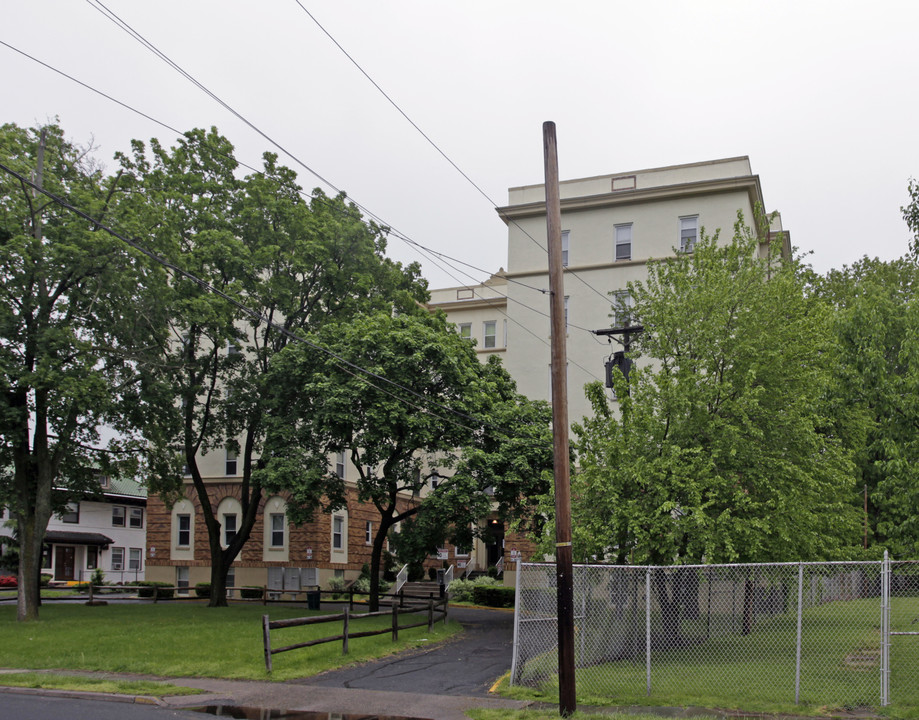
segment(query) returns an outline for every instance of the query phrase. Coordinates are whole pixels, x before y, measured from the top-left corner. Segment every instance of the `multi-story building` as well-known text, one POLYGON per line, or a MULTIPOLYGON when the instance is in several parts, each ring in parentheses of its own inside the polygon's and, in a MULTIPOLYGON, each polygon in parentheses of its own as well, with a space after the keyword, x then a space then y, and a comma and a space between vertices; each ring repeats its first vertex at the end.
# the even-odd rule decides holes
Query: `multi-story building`
MULTIPOLYGON (((590 411, 581 388, 588 382, 604 379, 604 364, 614 347, 589 331, 618 325, 623 318, 612 317, 615 307, 628 307, 627 282, 646 278, 648 262, 680 252, 691 252, 703 229, 710 234, 720 228, 728 236, 740 210, 752 228, 758 209, 764 207, 759 177, 753 174, 747 157, 720 160, 577 179, 560 183, 568 338, 569 417, 575 422, 590 411)), ((510 188, 508 205, 497 210, 508 225, 508 267, 481 284, 432 290, 429 308, 444 310, 460 334, 474 342, 481 360, 498 353, 523 394, 533 399, 550 399, 549 303, 544 185, 510 188)), ((376 509, 360 503, 352 490, 346 508, 297 528, 288 524, 284 497, 266 497, 252 536, 231 570, 228 586, 265 585, 275 588, 325 583, 334 575, 354 579, 370 557, 376 509)), ((207 535, 197 497, 189 484, 185 498, 168 510, 157 497, 149 499, 148 578, 186 586, 210 580, 207 535)), ((442 548, 437 558, 462 568, 484 569, 506 558, 506 581, 512 581, 515 558, 530 559, 536 546, 526 538, 509 532, 494 516, 484 523, 481 536, 471 548, 442 548)), ((240 468, 232 451, 213 451, 201 457, 199 464, 227 541, 243 514, 238 498, 240 468)), ((755 228, 764 246, 782 227, 777 213, 769 226, 755 228)), ((329 459, 338 474, 348 480, 349 464, 341 457, 329 459)), ((786 233, 783 253, 791 253, 786 233)))
MULTIPOLYGON (((97 496, 72 501, 62 515, 50 518, 44 541, 41 572, 56 581, 88 581, 97 569, 101 569, 105 581, 111 583, 131 582, 145 579, 146 520, 147 490, 143 485, 132 479, 116 479, 104 475, 99 477, 100 491, 97 496)), ((12 536, 12 527, 6 526, 0 529, 0 535, 12 536)), ((3 510, 2 520, 9 521, 9 510, 3 510)))

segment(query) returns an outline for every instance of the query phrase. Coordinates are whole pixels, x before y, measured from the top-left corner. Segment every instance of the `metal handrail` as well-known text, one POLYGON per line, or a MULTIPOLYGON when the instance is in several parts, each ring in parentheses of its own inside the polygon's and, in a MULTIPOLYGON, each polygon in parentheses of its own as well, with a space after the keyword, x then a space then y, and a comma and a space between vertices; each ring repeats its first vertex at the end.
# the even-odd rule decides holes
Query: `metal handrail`
POLYGON ((398 573, 396 577, 396 582, 392 592, 397 595, 407 581, 408 577, 408 566, 406 563, 398 573))

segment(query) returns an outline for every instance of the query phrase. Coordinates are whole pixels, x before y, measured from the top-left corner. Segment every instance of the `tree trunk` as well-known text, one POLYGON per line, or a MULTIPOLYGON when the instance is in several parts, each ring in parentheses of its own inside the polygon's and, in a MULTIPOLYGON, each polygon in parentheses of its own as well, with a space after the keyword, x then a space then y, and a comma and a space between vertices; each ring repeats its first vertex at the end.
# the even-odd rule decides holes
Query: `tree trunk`
POLYGON ((384 544, 389 530, 392 524, 387 522, 385 518, 381 518, 381 521, 373 542, 370 569, 370 588, 369 611, 374 612, 378 611, 379 607, 380 573, 380 566, 384 544))
POLYGON ((35 519, 31 518, 27 521, 20 520, 18 524, 20 547, 18 582, 17 621, 34 621, 39 619, 40 585, 40 574, 42 554, 41 550, 44 531, 37 531, 35 519))

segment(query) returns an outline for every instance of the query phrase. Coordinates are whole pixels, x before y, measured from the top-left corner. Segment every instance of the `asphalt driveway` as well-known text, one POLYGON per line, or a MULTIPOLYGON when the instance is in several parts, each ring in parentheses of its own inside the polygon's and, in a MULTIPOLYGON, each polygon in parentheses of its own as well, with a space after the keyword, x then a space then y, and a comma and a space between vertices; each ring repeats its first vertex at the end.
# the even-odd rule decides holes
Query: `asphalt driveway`
POLYGON ((510 669, 513 637, 513 612, 509 611, 450 607, 449 616, 463 625, 465 632, 457 638, 430 648, 424 648, 352 667, 332 671, 296 682, 309 686, 419 693, 435 695, 487 696, 489 689, 498 678, 510 669))

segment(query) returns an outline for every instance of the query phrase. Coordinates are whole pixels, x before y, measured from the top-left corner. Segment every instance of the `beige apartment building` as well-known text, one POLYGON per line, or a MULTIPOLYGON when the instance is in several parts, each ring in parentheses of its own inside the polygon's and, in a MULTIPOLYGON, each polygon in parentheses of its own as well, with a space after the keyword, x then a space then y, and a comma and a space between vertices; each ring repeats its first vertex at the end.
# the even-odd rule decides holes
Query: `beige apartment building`
MULTIPOLYGON (((573 423, 591 412, 582 389, 588 382, 604 380, 605 361, 619 345, 589 331, 622 325, 613 310, 614 293, 622 305, 628 305, 627 282, 647 278, 647 262, 681 252, 690 252, 703 228, 708 235, 721 228, 722 238, 729 239, 739 210, 752 228, 756 207, 765 208, 759 176, 752 173, 749 157, 733 158, 561 181, 560 194, 567 334, 569 416, 573 423)), ((459 328, 477 341, 478 352, 501 352, 504 364, 517 383, 519 392, 531 398, 550 400, 549 294, 546 230, 545 186, 541 184, 510 188, 507 205, 496 210, 508 226, 508 268, 482 285, 432 291, 431 307, 442 308, 459 328), (503 306, 495 296, 503 291, 507 295, 503 306), (488 347, 494 328, 499 329, 493 345, 488 347)), ((782 231, 780 215, 773 214, 770 228, 757 228, 764 249, 774 233, 782 231)), ((783 253, 790 254, 789 238, 785 232, 783 253)))
MULTIPOLYGON (((709 234, 721 228, 723 238, 729 238, 739 209, 752 227, 756 207, 765 208, 759 176, 753 174, 748 157, 732 158, 564 181, 560 183, 567 318, 569 416, 574 423, 590 411, 582 390, 585 383, 604 379, 604 363, 617 346, 590 331, 618 325, 621 318, 612 317, 614 294, 627 306, 626 283, 646 278, 648 262, 680 252, 691 252, 703 229, 709 234)), ((428 308, 444 310, 460 334, 474 342, 481 361, 497 353, 517 383, 519 392, 533 399, 550 400, 549 298, 544 185, 511 187, 507 205, 497 210, 508 226, 508 266, 480 285, 432 289, 428 308)), ((324 585, 334 576, 354 579, 369 559, 376 510, 359 502, 352 491, 346 508, 298 528, 288 523, 284 496, 265 498, 251 538, 234 565, 227 585, 267 585, 272 588, 324 585)), ((188 586, 209 580, 207 536, 197 498, 188 484, 186 498, 169 510, 155 497, 148 502, 147 578, 188 586)), ((536 546, 524 537, 508 533, 496 517, 484 523, 482 536, 468 550, 444 546, 430 562, 439 566, 445 560, 460 572, 503 563, 506 583, 514 582, 515 559, 532 559, 536 546)), ((214 450, 201 458, 200 466, 225 533, 233 532, 242 514, 238 496, 240 468, 232 451, 214 450)), ((763 245, 783 227, 776 212, 769 227, 756 228, 763 245)), ((348 481, 352 468, 343 457, 330 458, 330 466, 348 481)), ((782 253, 791 254, 787 232, 782 253)))

